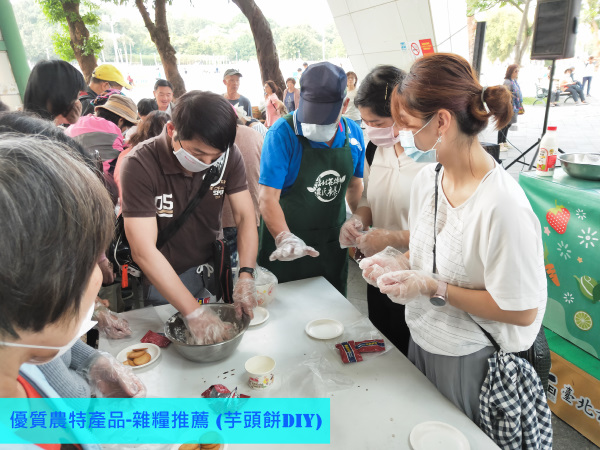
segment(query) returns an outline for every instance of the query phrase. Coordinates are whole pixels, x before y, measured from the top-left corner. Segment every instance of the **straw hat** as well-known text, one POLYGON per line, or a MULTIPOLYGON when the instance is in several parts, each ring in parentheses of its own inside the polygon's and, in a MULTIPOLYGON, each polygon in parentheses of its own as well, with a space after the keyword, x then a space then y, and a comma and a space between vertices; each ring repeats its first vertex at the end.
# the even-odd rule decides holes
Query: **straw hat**
POLYGON ((98 108, 106 109, 118 115, 124 119, 134 124, 140 123, 137 117, 137 108, 132 99, 119 94, 112 94, 104 105, 97 106, 95 109, 97 112, 98 108))

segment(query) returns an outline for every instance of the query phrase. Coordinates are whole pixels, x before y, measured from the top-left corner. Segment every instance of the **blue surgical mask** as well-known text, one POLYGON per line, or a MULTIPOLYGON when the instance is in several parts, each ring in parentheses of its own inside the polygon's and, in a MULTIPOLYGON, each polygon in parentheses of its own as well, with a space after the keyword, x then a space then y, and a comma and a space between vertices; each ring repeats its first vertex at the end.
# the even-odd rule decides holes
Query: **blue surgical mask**
POLYGON ((401 144, 404 149, 406 155, 417 162, 422 163, 436 162, 437 158, 435 146, 442 140, 440 135, 432 148, 428 150, 422 150, 416 147, 414 137, 430 123, 433 119, 433 117, 420 129, 414 133, 408 130, 401 130, 399 135, 401 144))

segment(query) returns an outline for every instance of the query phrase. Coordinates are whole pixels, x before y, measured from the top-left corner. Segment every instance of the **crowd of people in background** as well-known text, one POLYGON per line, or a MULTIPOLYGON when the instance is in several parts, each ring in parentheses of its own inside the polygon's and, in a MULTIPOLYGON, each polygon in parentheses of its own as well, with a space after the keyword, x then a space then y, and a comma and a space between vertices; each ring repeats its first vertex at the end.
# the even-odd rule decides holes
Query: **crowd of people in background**
MULTIPOLYGON (((106 337, 116 339, 132 333, 115 305, 103 299, 102 289, 129 275, 111 264, 106 252, 118 222, 122 224, 136 267, 142 274, 140 306, 174 305, 198 344, 213 344, 231 338, 232 329, 200 304, 212 301, 218 289, 213 244, 222 238, 239 275, 231 296, 238 315, 252 315, 257 302, 254 274, 256 263, 272 271, 281 282, 322 275, 343 295, 347 294, 348 248, 355 248, 367 288, 368 316, 376 327, 451 401, 500 444, 504 438, 489 414, 489 393, 508 392, 497 372, 508 362, 519 366, 520 402, 535 402, 535 434, 527 437, 543 447, 552 441, 548 410, 538 405, 544 394, 538 376, 513 354, 529 349, 538 335, 545 309, 546 287, 540 225, 521 189, 475 138, 494 118, 501 150, 506 150, 508 130, 525 111, 516 63, 508 66, 503 85, 482 87, 470 65, 461 56, 436 53, 417 60, 408 73, 391 65, 377 66, 360 81, 356 73, 327 62, 306 64, 285 81, 285 91, 272 80, 264 81, 265 116, 239 91, 242 72, 228 68, 223 74, 224 94, 193 90, 176 98, 172 83, 158 78, 151 93, 136 104, 122 91, 132 87, 117 68, 107 63, 96 68, 87 84, 79 71, 64 61, 42 61, 32 69, 20 113, 0 108, 0 204, 13 214, 1 216, 1 228, 11 232, 0 238, 0 251, 11 271, 0 279, 0 352, 11 368, 1 373, 0 396, 145 397, 145 386, 129 368, 78 339, 91 329, 93 317, 106 337), (494 370, 488 366, 490 357, 500 362, 494 370)), ((579 104, 587 104, 596 61, 589 59, 581 83, 568 68, 558 86, 579 104)))

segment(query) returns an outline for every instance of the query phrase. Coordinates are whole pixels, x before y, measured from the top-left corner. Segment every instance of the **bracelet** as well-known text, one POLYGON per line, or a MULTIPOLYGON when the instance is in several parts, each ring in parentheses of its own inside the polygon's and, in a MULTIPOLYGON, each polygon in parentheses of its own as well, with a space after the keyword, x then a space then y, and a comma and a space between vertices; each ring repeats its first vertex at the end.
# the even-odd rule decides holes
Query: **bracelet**
POLYGON ((254 279, 255 277, 255 270, 254 268, 246 267, 241 267, 238 272, 238 276, 242 273, 249 273, 254 279))

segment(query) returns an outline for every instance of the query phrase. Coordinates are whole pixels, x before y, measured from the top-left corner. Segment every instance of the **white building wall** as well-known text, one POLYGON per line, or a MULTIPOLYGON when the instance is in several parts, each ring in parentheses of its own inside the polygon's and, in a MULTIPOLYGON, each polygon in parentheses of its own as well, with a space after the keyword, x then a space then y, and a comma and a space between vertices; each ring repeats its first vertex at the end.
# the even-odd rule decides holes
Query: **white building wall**
POLYGON ((379 64, 390 64, 408 70, 415 59, 422 56, 419 40, 431 39, 435 52, 452 52, 468 58, 468 41, 466 7, 466 0, 328 0, 328 4, 354 70, 361 80, 374 67, 379 64))

